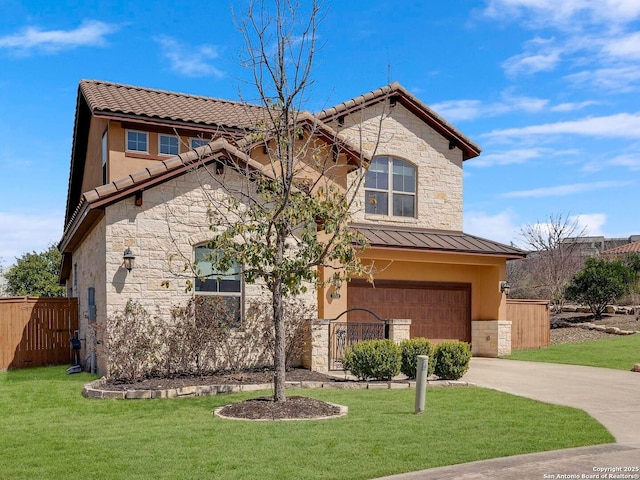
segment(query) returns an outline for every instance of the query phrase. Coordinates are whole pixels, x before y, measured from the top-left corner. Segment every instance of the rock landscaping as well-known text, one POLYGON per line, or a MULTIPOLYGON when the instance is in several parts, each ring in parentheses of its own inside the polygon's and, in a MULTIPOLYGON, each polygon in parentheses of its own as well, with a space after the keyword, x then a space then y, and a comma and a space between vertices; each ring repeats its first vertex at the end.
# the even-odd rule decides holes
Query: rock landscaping
POLYGON ((609 338, 613 335, 628 335, 640 333, 640 323, 637 319, 636 310, 640 307, 622 307, 610 306, 606 309, 609 313, 604 315, 601 319, 595 320, 592 314, 588 313, 588 309, 582 307, 568 306, 563 308, 563 312, 551 316, 551 344, 557 344, 609 338))

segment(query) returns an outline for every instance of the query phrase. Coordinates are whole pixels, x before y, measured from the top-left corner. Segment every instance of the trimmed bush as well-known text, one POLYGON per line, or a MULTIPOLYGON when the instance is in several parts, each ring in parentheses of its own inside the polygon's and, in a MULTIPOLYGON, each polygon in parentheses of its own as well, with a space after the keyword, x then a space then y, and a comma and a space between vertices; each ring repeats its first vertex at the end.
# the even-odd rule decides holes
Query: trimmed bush
POLYGON ((349 371, 360 380, 374 379, 379 380, 389 380, 399 373, 401 360, 400 349, 392 340, 370 340, 357 343, 348 348, 343 357, 342 362, 345 369, 349 371))
POLYGON ((417 377, 417 357, 420 355, 425 355, 429 357, 428 368, 428 375, 433 375, 435 370, 434 346, 428 339, 420 337, 402 341, 399 346, 401 351, 401 365, 400 370, 403 374, 412 379, 417 377))
POLYGON ((468 369, 471 356, 471 352, 468 343, 457 341, 444 341, 438 344, 435 349, 435 373, 439 378, 449 380, 456 380, 462 377, 468 369))

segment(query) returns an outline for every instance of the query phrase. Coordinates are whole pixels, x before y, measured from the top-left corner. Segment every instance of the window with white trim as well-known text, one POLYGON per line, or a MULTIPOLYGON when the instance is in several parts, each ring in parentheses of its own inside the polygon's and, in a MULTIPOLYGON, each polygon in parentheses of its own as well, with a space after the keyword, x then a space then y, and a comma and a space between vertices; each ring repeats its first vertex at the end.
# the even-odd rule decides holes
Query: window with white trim
POLYGON ((148 134, 147 132, 132 130, 127 130, 126 133, 127 142, 126 149, 128 151, 137 152, 148 153, 148 134))
POLYGON ((233 262, 227 271, 219 271, 213 268, 212 260, 221 254, 215 250, 209 248, 205 245, 195 246, 195 265, 196 275, 195 284, 196 306, 196 316, 197 320, 203 320, 203 316, 210 316, 212 321, 238 326, 242 320, 243 290, 243 284, 240 266, 233 262))
POLYGON ((160 134, 158 137, 159 146, 158 150, 159 154, 166 155, 179 155, 179 138, 174 135, 168 135, 160 134))
POLYGON ((389 215, 403 217, 415 217, 416 209, 416 168, 408 162, 393 157, 377 157, 372 160, 365 177, 365 213, 370 214, 389 215))
POLYGON ((194 149, 207 144, 211 141, 206 139, 200 138, 190 138, 190 149, 194 149))

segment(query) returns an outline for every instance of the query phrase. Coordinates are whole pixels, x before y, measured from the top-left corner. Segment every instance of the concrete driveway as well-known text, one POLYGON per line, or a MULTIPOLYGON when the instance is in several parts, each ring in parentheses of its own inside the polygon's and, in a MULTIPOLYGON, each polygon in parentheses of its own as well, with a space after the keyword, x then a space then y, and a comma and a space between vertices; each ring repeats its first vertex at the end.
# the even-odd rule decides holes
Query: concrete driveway
POLYGON ((449 479, 469 480, 489 478, 499 480, 503 479, 616 478, 640 479, 640 373, 589 367, 483 358, 473 358, 465 380, 476 385, 546 402, 579 408, 590 414, 601 423, 615 436, 617 443, 613 444, 507 457, 384 477, 388 480, 449 479))

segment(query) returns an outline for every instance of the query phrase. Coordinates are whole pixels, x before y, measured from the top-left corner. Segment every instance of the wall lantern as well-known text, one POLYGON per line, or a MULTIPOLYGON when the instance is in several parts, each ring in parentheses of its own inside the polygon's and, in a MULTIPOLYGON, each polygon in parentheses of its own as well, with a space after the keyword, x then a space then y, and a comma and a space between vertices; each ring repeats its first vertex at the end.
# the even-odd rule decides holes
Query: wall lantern
POLYGON ((127 247, 123 254, 124 266, 129 272, 133 269, 135 257, 129 247, 127 247))
POLYGON ((507 296, 509 295, 510 289, 511 288, 510 284, 506 281, 502 281, 500 284, 500 292, 505 294, 507 296))

